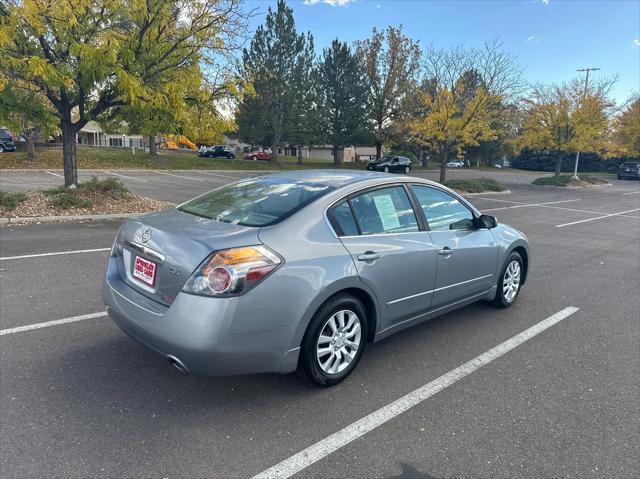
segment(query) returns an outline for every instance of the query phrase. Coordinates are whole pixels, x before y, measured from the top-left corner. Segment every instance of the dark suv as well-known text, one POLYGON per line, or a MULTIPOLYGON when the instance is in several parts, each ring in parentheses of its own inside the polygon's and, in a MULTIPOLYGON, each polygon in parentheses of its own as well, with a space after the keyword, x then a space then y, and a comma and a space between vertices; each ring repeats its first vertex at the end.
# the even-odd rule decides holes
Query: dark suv
POLYGON ((620 179, 630 178, 633 179, 640 179, 640 162, 624 162, 619 166, 617 174, 617 178, 620 179))
POLYGON ((411 162, 409 158, 398 156, 387 156, 377 160, 375 160, 368 163, 367 169, 373 171, 382 171, 386 173, 393 172, 409 174, 411 167, 411 162))
POLYGON ((15 151, 15 144, 11 135, 7 129, 0 128, 0 153, 5 152, 11 152, 15 151))
POLYGON ((198 157, 217 158, 221 158, 234 159, 235 155, 234 151, 229 147, 221 145, 217 145, 205 149, 198 152, 198 157))

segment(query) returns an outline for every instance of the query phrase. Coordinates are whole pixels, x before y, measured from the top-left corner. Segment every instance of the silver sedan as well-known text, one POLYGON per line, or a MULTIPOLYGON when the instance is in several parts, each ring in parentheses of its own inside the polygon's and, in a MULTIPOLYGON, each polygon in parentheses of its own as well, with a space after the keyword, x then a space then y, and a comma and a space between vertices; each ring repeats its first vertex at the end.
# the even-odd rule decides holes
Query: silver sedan
POLYGON ((342 381, 355 369, 368 342, 380 340, 396 332, 475 301, 487 300, 502 308, 514 304, 526 279, 529 262, 529 248, 525 235, 480 212, 459 195, 437 183, 410 177, 396 177, 370 172, 320 170, 274 174, 243 180, 217 188, 177 207, 126 221, 117 233, 108 262, 102 295, 109 314, 124 332, 163 356, 180 371, 213 375, 303 371, 312 382, 327 387, 342 381))

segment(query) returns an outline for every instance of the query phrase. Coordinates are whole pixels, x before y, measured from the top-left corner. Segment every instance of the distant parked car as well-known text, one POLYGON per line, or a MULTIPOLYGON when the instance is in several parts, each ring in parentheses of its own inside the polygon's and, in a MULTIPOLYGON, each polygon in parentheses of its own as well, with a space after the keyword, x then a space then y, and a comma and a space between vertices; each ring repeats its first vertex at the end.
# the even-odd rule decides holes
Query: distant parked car
POLYGON ((271 153, 263 149, 258 149, 260 150, 256 150, 248 152, 243 155, 243 158, 249 160, 256 160, 271 161, 272 157, 271 153))
POLYGON ((460 168, 464 167, 464 163, 461 161, 455 160, 457 161, 451 161, 447 163, 447 167, 450 168, 460 168))
POLYGON ((16 150, 15 144, 11 135, 8 129, 0 128, 0 153, 5 152, 12 152, 16 150))
POLYGON ((627 178, 636 179, 640 179, 640 162, 625 162, 620 165, 618 169, 617 176, 618 180, 627 178))
POLYGON ((374 160, 368 163, 367 169, 371 171, 382 171, 386 173, 392 172, 409 174, 411 167, 411 162, 409 158, 398 156, 387 156, 378 160, 374 160))
POLYGON ((221 158, 234 159, 235 155, 234 151, 229 147, 222 145, 216 145, 208 148, 204 148, 198 151, 198 156, 208 158, 221 158))

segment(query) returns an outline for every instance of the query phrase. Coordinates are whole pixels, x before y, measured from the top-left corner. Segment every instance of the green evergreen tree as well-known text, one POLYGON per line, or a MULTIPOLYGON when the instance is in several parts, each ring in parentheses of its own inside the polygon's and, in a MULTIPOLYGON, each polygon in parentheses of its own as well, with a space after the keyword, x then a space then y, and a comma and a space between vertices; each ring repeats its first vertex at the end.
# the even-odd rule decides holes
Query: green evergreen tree
POLYGON ((319 97, 321 129, 324 133, 324 138, 333 146, 334 166, 338 167, 341 159, 340 153, 345 146, 372 141, 372 134, 368 127, 369 95, 369 85, 361 63, 346 43, 341 42, 335 39, 330 46, 324 50, 319 66, 319 97))
POLYGON ((253 38, 249 50, 245 49, 243 54, 244 72, 253 85, 254 94, 246 96, 240 104, 236 115, 239 138, 246 142, 254 144, 270 145, 273 150, 273 159, 277 161, 278 146, 300 142, 299 130, 307 107, 305 86, 310 74, 313 61, 313 42, 310 34, 297 34, 292 9, 287 6, 285 0, 278 0, 276 12, 269 8, 264 26, 259 26, 253 38))

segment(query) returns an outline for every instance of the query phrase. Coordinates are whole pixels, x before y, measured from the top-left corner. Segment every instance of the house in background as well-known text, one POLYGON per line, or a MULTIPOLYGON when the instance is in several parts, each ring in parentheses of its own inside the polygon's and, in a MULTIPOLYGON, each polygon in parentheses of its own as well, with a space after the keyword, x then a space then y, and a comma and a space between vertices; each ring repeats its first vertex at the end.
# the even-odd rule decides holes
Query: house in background
MULTIPOLYGON (((367 161, 376 157, 376 150, 375 146, 350 146, 343 149, 342 162, 367 161)), ((301 147, 303 158, 307 158, 334 161, 332 145, 314 145, 301 147)), ((286 147, 280 148, 278 154, 286 156, 297 156, 297 147, 286 147)))
POLYGON ((118 147, 131 147, 142 148, 146 146, 142 135, 129 135, 122 133, 114 132, 108 133, 104 131, 99 123, 95 121, 89 121, 85 126, 78 131, 77 136, 78 143, 82 145, 95 146, 118 147))

